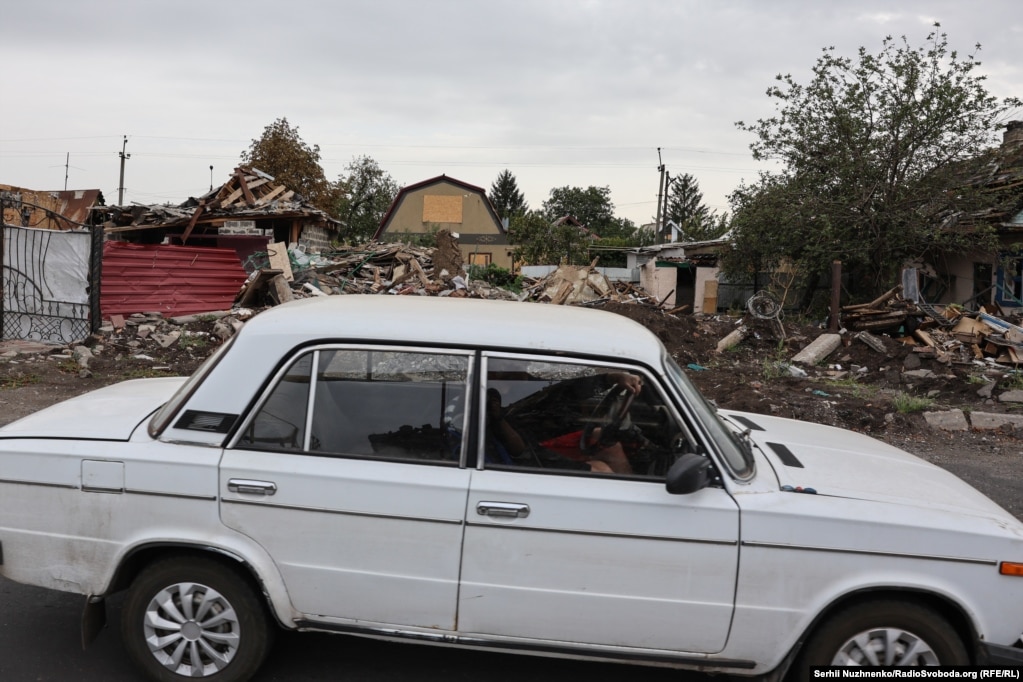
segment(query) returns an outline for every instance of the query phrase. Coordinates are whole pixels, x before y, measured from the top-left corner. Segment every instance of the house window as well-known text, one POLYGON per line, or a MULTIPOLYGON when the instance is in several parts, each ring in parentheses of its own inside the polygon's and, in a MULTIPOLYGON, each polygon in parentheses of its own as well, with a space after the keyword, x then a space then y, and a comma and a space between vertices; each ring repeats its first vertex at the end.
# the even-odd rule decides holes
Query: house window
POLYGON ((485 266, 483 267, 490 265, 492 261, 492 253, 482 253, 478 252, 470 254, 469 261, 469 265, 485 266))
POLYGON ((1001 260, 998 270, 995 299, 998 304, 1013 307, 1023 306, 1023 258, 1018 254, 1006 254, 1001 260))

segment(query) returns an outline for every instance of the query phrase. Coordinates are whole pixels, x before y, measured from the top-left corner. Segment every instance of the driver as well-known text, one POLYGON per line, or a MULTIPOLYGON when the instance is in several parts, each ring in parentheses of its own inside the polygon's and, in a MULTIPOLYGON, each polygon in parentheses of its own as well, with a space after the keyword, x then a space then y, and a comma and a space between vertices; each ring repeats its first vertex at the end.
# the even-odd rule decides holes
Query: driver
MULTIPOLYGON (((632 467, 621 443, 617 441, 601 442, 601 428, 595 428, 588 432, 578 430, 538 441, 538 448, 531 448, 519 430, 509 422, 501 403, 501 394, 492 388, 487 391, 487 461, 509 464, 520 462, 527 457, 539 464, 564 468, 575 468, 606 473, 633 474, 632 467), (586 444, 581 442, 584 432, 587 438, 586 444)), ((566 380, 557 385, 558 394, 562 396, 561 406, 569 409, 558 421, 562 429, 570 428, 584 416, 575 414, 577 405, 582 404, 580 397, 589 397, 601 391, 619 391, 631 398, 642 391, 642 377, 624 372, 615 372, 566 380)))

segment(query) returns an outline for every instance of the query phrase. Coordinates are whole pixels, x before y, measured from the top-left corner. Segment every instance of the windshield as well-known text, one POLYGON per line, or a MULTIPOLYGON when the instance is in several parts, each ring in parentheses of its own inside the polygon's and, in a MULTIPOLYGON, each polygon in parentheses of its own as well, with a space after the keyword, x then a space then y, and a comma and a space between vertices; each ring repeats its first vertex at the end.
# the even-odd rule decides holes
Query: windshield
POLYGON ((697 416, 710 437, 717 445, 729 468, 735 476, 741 479, 748 478, 753 472, 753 459, 749 450, 741 441, 732 429, 727 426, 719 416, 716 409, 696 388, 675 361, 666 354, 663 358, 668 377, 673 386, 682 396, 697 416))
POLYGON ((200 366, 154 416, 149 423, 148 430, 150 437, 155 438, 163 431, 185 401, 209 373, 238 336, 234 335, 203 362, 200 366))

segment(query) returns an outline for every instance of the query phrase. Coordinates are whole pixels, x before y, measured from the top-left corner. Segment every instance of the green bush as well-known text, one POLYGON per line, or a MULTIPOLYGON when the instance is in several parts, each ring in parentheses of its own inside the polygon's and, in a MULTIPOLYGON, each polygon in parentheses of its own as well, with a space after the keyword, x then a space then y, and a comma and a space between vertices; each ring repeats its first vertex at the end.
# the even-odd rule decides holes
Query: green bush
POLYGON ((471 265, 468 268, 468 274, 470 279, 475 279, 482 280, 493 286, 503 288, 517 293, 521 292, 522 279, 521 275, 516 275, 508 270, 491 263, 485 266, 471 265))

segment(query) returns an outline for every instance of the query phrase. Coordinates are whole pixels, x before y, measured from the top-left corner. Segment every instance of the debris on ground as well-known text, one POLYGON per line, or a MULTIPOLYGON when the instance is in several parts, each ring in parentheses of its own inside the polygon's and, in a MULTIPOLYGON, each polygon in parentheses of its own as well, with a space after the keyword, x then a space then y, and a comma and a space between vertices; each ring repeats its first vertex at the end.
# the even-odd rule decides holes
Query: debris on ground
POLYGON ((328 295, 366 294, 483 298, 600 308, 629 318, 652 330, 702 393, 721 407, 825 423, 883 436, 962 427, 962 420, 940 417, 941 412, 961 410, 973 431, 1023 432, 1021 420, 1023 376, 1016 368, 1023 350, 1023 326, 999 310, 966 311, 956 306, 929 306, 904 299, 898 286, 870 303, 842 308, 840 332, 834 334, 810 319, 789 319, 781 327, 781 308, 765 295, 747 312, 691 313, 685 305, 666 304, 634 283, 608 280, 593 264, 578 266, 564 265, 541 278, 518 277, 510 289, 487 282, 476 268, 465 269, 453 234, 437 233, 438 248, 376 242, 310 255, 277 243, 262 258, 258 254, 245 265, 249 276, 231 309, 174 318, 151 312, 112 316, 92 338, 66 347, 0 342, 0 379, 6 387, 30 385, 36 376, 54 376, 55 382, 98 383, 136 377, 187 375, 259 311, 289 300, 328 295))
POLYGON ((564 305, 593 305, 608 301, 650 303, 656 300, 632 282, 613 282, 597 270, 595 261, 587 266, 563 265, 543 278, 523 278, 517 291, 495 286, 482 279, 464 275, 460 251, 453 236, 444 229, 435 234, 436 248, 420 247, 398 242, 389 243, 373 242, 291 262, 293 277, 288 281, 282 268, 274 268, 268 261, 253 270, 238 299, 242 305, 276 305, 287 300, 318 295, 359 294, 378 294, 463 297, 540 302, 564 305), (287 286, 291 292, 283 292, 282 286, 287 286))

